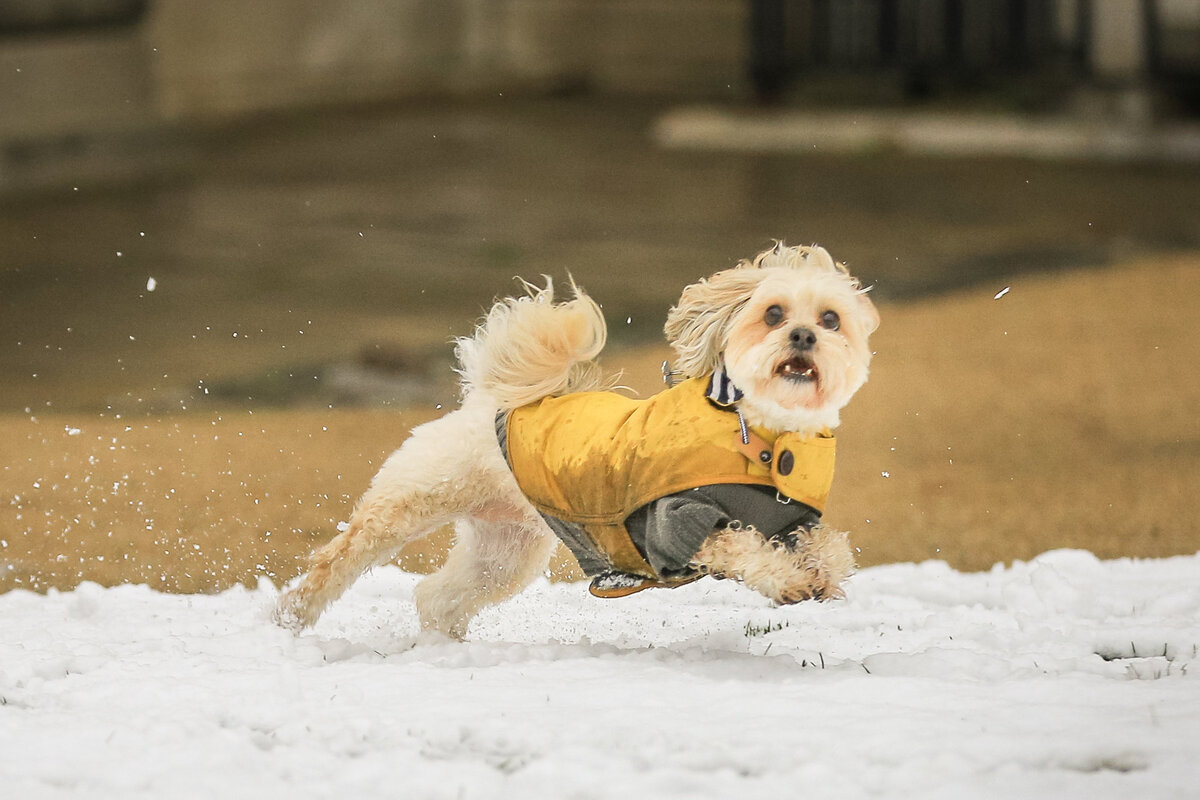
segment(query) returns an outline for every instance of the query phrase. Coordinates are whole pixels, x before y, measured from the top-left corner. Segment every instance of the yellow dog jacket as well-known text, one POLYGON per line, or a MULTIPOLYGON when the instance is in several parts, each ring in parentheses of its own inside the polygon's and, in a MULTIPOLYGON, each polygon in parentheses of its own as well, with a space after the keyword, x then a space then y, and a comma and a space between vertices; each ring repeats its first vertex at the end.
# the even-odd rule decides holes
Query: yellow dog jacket
POLYGON ((648 399, 636 400, 611 392, 583 392, 548 398, 512 411, 507 420, 506 441, 508 462, 523 493, 541 513, 578 526, 617 571, 654 578, 658 577, 631 538, 624 522, 633 511, 659 498, 699 487, 717 484, 750 484, 774 487, 779 494, 823 512, 832 482, 836 441, 830 433, 810 437, 743 428, 733 406, 712 397, 712 377, 689 379, 648 399))

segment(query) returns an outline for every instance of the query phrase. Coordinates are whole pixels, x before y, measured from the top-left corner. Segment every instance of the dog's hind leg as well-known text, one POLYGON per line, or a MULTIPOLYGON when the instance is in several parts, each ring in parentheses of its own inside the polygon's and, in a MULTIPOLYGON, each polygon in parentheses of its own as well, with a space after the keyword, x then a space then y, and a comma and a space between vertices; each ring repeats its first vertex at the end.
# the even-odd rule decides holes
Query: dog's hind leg
POLYGON ((387 460, 356 507, 345 530, 310 556, 308 573, 278 600, 274 618, 278 624, 297 631, 314 623, 327 605, 337 598, 367 568, 393 560, 403 546, 424 536, 468 511, 477 492, 462 466, 446 455, 445 433, 438 427, 447 417, 416 430, 411 438, 387 460))
POLYGON ((435 512, 429 505, 429 499, 420 496, 371 498, 368 494, 356 510, 345 530, 309 557, 309 570, 298 583, 281 597, 275 611, 275 621, 284 627, 298 631, 313 624, 328 605, 339 597, 362 572, 375 565, 386 563, 395 557, 404 545, 421 538, 452 519, 448 514, 435 512))
POLYGON ((546 569, 557 540, 530 508, 530 512, 461 520, 456 526, 457 538, 444 567, 418 584, 415 597, 422 627, 462 640, 472 618, 484 607, 501 602, 521 591, 546 569))

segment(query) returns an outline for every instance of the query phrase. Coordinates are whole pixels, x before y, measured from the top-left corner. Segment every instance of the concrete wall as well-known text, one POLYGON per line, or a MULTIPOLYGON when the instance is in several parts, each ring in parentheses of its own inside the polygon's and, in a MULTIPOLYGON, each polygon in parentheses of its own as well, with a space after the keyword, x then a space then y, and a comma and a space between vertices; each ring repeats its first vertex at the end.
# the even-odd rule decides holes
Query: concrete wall
MULTIPOLYGON (((187 139, 175 132, 197 122, 213 122, 265 112, 392 100, 410 97, 589 89, 613 95, 659 95, 698 99, 734 94, 743 88, 746 3, 741 0, 288 0, 149 0, 145 15, 134 24, 99 27, 53 25, 20 35, 0 28, 0 191, 151 175, 187 164, 187 139)), ((57 7, 53 19, 70 18, 73 7, 57 7)), ((108 0, 74 0, 79 8, 108 0)))
POLYGON ((742 80, 745 42, 745 3, 740 0, 365 0, 330 3, 325 0, 155 0, 145 36, 155 49, 154 78, 161 109, 169 117, 219 117, 267 109, 387 99, 410 96, 589 87, 611 94, 666 94, 703 97, 728 92, 742 80))
POLYGON ((0 41, 0 136, 21 132, 32 134, 48 134, 64 129, 85 129, 91 126, 139 124, 156 115, 156 101, 147 49, 142 35, 134 30, 102 30, 94 34, 20 37, 0 41))

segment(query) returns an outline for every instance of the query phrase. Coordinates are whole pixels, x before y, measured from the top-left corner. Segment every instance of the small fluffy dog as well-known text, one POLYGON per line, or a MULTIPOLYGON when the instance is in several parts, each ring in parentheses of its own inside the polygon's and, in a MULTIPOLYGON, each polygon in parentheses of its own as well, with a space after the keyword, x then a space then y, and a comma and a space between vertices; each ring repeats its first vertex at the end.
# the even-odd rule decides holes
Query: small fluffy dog
POLYGON ((496 303, 472 336, 455 342, 464 392, 460 409, 416 429, 379 470, 343 532, 311 556, 309 571, 279 599, 275 619, 295 631, 310 625, 366 568, 393 560, 403 546, 451 522, 457 538, 444 567, 418 584, 415 597, 422 627, 462 639, 474 614, 519 592, 544 570, 559 539, 573 552, 599 597, 619 597, 645 588, 678 586, 706 575, 737 580, 779 603, 836 597, 854 565, 846 535, 819 523, 832 478, 835 429, 840 411, 868 378, 869 336, 878 326, 878 313, 857 280, 822 248, 779 245, 688 287, 668 316, 664 331, 676 355, 667 390, 640 401, 614 392, 595 361, 605 342, 606 328, 597 304, 575 286, 573 299, 556 303, 551 285, 496 303))

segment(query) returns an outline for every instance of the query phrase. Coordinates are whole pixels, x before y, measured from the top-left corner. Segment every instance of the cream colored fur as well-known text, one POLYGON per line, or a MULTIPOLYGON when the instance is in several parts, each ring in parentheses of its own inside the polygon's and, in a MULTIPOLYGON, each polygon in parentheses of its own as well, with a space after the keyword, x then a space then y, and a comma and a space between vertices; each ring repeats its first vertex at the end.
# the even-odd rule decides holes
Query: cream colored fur
MULTIPOLYGON (((557 540, 521 492, 496 442, 495 414, 556 394, 609 387, 596 361, 607 337, 603 317, 596 303, 574 285, 572 299, 556 303, 551 282, 543 290, 527 285, 527 296, 498 301, 472 337, 456 341, 464 399, 459 409, 418 428, 382 466, 353 512, 347 528, 310 557, 308 572, 280 597, 274 616, 281 625, 297 631, 309 626, 367 568, 392 561, 403 546, 453 522, 457 538, 444 567, 418 584, 415 599, 422 628, 462 639, 477 611, 517 594, 545 569, 557 540)), ((679 358, 676 367, 687 376, 705 374, 721 363, 746 379, 744 406, 753 423, 765 420, 798 431, 826 425, 866 378, 866 338, 879 321, 856 281, 821 248, 787 248, 780 243, 773 249, 687 288, 668 318, 666 333, 679 358), (811 392, 773 385, 770 373, 780 355, 779 333, 754 322, 762 302, 783 303, 808 326, 810 316, 835 303, 848 327, 845 333, 823 332, 817 348, 822 380, 811 392)), ((736 579, 781 604, 840 596, 840 582, 852 571, 853 561, 845 534, 820 526, 801 536, 793 549, 770 543, 750 526, 716 531, 696 555, 693 566, 703 573, 736 579)))
POLYGON ((572 282, 573 299, 555 305, 553 282, 547 277, 544 289, 526 283, 527 296, 498 300, 477 328, 474 337, 456 339, 455 349, 464 396, 484 393, 494 401, 498 410, 511 410, 548 396, 608 387, 595 360, 606 342, 606 326, 600 307, 572 282))
POLYGON ((698 571, 715 576, 734 579, 781 604, 789 604, 811 599, 825 600, 843 597, 841 582, 852 572, 855 565, 846 533, 823 525, 818 525, 801 534, 795 548, 770 542, 751 526, 728 527, 708 538, 696 555, 692 564, 698 571))

